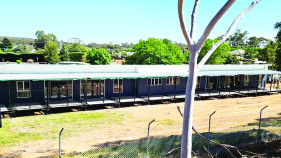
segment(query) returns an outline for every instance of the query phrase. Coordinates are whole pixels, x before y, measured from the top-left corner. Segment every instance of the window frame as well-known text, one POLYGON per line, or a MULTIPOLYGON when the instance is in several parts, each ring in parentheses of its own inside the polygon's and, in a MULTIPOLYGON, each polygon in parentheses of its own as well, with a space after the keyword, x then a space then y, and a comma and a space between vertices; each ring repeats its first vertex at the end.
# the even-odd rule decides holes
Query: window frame
POLYGON ((17 98, 31 98, 31 86, 30 81, 20 81, 16 81, 16 88, 17 92, 17 98), (25 97, 19 97, 18 93, 19 94, 20 93, 27 93, 25 92, 29 92, 29 96, 25 97), (18 84, 21 82, 23 85, 23 90, 19 90, 18 88, 19 88, 18 84), (29 89, 30 90, 25 90, 25 83, 24 85, 25 82, 28 83, 29 89))
POLYGON ((244 86, 249 86, 250 80, 250 75, 244 75, 244 86))
MULTIPOLYGON (((168 77, 170 78, 166 78, 166 85, 175 85, 175 84, 174 80, 175 82, 175 77, 168 77)), ((180 77, 177 77, 176 80, 176 85, 180 85, 180 77)))
POLYGON ((119 93, 123 93, 124 80, 122 79, 117 79, 113 79, 113 93, 119 93), (118 80, 117 85, 116 87, 114 81, 117 80, 118 80), (122 85, 120 85, 120 81, 121 80, 122 80, 122 85), (115 89, 118 89, 118 92, 115 92, 115 89), (119 91, 119 84, 120 86, 120 92, 119 91))
POLYGON ((149 79, 150 81, 150 86, 161 86, 162 84, 162 78, 148 78, 147 81, 147 86, 149 86, 149 79), (157 85, 156 83, 157 80, 157 85), (159 83, 159 81, 160 81, 160 82, 159 83), (153 83, 153 84, 152 85, 152 83, 153 83))

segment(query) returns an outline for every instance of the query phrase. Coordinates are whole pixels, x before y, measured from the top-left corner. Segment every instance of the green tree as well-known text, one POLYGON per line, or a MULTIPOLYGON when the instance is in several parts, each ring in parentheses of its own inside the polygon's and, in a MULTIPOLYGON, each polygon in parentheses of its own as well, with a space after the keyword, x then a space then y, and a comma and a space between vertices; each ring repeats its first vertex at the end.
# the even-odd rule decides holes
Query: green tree
POLYGON ((13 45, 10 39, 5 37, 2 42, 1 47, 2 50, 7 49, 12 49, 13 47, 13 45))
POLYGON ((86 46, 78 44, 79 43, 72 43, 69 47, 69 51, 72 52, 87 52, 89 50, 86 46))
POLYGON ((58 46, 56 42, 50 41, 45 45, 44 49, 45 47, 44 53, 45 61, 52 64, 55 64, 60 61, 60 58, 58 50, 58 46))
POLYGON ((253 36, 251 37, 246 41, 248 42, 246 42, 249 47, 254 47, 258 48, 262 46, 261 45, 267 44, 265 43, 268 42, 268 39, 261 37, 257 37, 253 36))
POLYGON ((48 41, 52 41, 57 43, 57 39, 55 35, 53 34, 47 34, 47 35, 43 32, 45 31, 40 30, 38 31, 36 31, 35 35, 37 39, 35 39, 35 41, 34 46, 36 50, 40 49, 44 49, 45 46, 48 41))
POLYGON ((87 53, 84 53, 81 58, 81 61, 85 63, 86 63, 87 59, 87 53))
MULTIPOLYGON (((229 56, 230 48, 229 44, 224 42, 224 43, 221 44, 209 58, 206 63, 207 64, 224 64, 229 56)), ((198 57, 198 62, 202 61, 201 60, 211 48, 213 44, 217 43, 220 39, 218 37, 217 39, 213 40, 208 39, 204 44, 202 48, 198 57)))
POLYGON ((81 52, 87 52, 89 50, 86 46, 82 45, 79 45, 79 48, 81 52))
POLYGON ((70 61, 69 52, 65 44, 64 45, 63 43, 62 48, 60 51, 60 57, 61 61, 70 61))
POLYGON ((185 52, 189 49, 188 48, 187 44, 181 43, 179 43, 175 42, 174 44, 181 48, 182 53, 183 52, 185 52))
POLYGON ((14 48, 13 47, 13 52, 23 53, 30 52, 30 50, 26 44, 22 45, 24 44, 21 44, 19 45, 14 48))
POLYGON ((69 48, 69 51, 72 52, 80 52, 79 44, 77 43, 72 43, 69 48))
POLYGON ((259 52, 258 52, 256 48, 252 47, 248 47, 250 48, 246 48, 244 54, 243 53, 244 62, 251 63, 253 64, 259 52))
POLYGON ((87 54, 86 59, 87 57, 87 62, 92 64, 93 65, 109 65, 111 60, 111 58, 108 52, 104 49, 99 49, 93 48, 93 49, 88 51, 87 54))
POLYGON ((274 27, 274 28, 278 30, 278 32, 276 38, 278 46, 276 50, 276 56, 275 65, 277 69, 277 70, 281 71, 281 22, 277 22, 274 27))
POLYGON ((278 47, 278 43, 279 42, 269 41, 267 45, 259 52, 258 57, 259 60, 265 61, 270 64, 273 64, 273 66, 277 64, 275 64, 277 49, 278 47))
POLYGON ((125 58, 126 61, 125 64, 138 64, 143 65, 158 64, 173 65, 177 65, 181 64, 184 60, 183 55, 180 48, 174 44, 170 43, 165 44, 163 40, 161 39, 150 38, 147 40, 140 40, 139 43, 135 44, 132 50, 134 52, 136 52, 134 54, 125 58))
POLYGON ((233 54, 229 54, 227 57, 226 62, 223 64, 240 64, 240 61, 237 55, 235 54, 231 55, 233 54))
POLYGON ((242 33, 240 29, 238 29, 231 35, 230 35, 227 41, 228 41, 231 47, 243 47, 245 44, 247 39, 246 36, 248 33, 247 31, 243 32, 242 33))
POLYGON ((184 61, 185 62, 187 62, 188 64, 189 60, 189 52, 190 51, 186 50, 183 55, 184 61))

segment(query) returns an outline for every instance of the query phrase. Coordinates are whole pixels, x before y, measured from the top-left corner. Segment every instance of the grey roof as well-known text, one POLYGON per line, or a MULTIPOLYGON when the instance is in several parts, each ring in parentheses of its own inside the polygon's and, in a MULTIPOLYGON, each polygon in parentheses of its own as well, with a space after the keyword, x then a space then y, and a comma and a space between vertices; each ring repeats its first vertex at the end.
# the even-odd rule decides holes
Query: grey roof
POLYGON ((230 54, 235 55, 233 54, 240 56, 238 55, 243 55, 245 52, 245 50, 241 49, 236 49, 238 50, 231 51, 230 54))
MULTIPOLYGON (((15 65, 8 65, 0 65, 0 81, 19 80, 75 80, 91 78, 92 79, 103 79, 126 78, 145 78, 168 77, 176 76, 183 77, 188 77, 188 65, 31 65, 23 65, 19 64, 15 65)), ((199 73, 199 76, 231 76, 245 74, 249 75, 264 74, 281 74, 281 72, 268 70, 268 65, 205 65, 199 73)))

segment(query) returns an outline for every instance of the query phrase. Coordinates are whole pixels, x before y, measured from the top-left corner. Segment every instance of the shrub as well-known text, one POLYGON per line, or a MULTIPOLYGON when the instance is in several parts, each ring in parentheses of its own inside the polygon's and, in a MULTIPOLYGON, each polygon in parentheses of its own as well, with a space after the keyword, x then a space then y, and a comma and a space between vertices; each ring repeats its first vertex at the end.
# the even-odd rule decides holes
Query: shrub
POLYGON ((35 61, 32 59, 28 59, 27 62, 31 64, 32 63, 35 61))
POLYGON ((0 53, 0 59, 7 61, 15 62, 17 60, 21 58, 23 62, 24 61, 27 61, 29 59, 34 59, 32 60, 37 61, 37 57, 39 62, 45 62, 44 57, 45 56, 41 53, 0 53))
POLYGON ((71 61, 76 61, 80 62, 82 59, 83 54, 84 56, 84 52, 70 52, 69 55, 71 61))
POLYGON ((23 61, 20 60, 16 60, 16 63, 19 64, 23 61))

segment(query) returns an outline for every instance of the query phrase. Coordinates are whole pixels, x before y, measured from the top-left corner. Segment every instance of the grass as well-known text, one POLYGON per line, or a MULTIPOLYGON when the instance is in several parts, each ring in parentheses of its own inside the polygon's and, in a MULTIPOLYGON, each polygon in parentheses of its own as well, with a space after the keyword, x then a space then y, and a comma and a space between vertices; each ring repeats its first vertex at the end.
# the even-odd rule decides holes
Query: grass
POLYGON ((75 112, 46 115, 41 115, 21 117, 14 118, 8 119, 3 119, 2 122, 3 126, 0 130, 0 147, 14 146, 20 143, 28 141, 40 140, 45 139, 45 140, 56 139, 58 138, 58 134, 63 126, 65 129, 63 133, 64 137, 78 136, 80 131, 87 129, 98 128, 102 124, 113 124, 120 123, 125 118, 129 115, 124 112, 102 111, 104 112, 81 112, 73 113, 75 112))
MULTIPOLYGON (((93 157, 107 157, 111 158, 116 157, 146 157, 146 138, 141 139, 126 141, 110 142, 102 144, 96 145, 93 150, 81 153, 75 153, 62 156, 64 157, 72 157, 76 158, 93 157)), ((216 133, 211 133, 211 138, 216 141, 221 143, 234 145, 238 145, 244 143, 256 142, 258 125, 257 123, 255 124, 250 124, 246 126, 242 126, 234 128, 229 129, 229 130, 216 133)), ((149 157, 161 157, 166 154, 173 149, 180 147, 181 141, 181 135, 173 135, 168 137, 154 137, 150 138, 149 147, 149 157)), ((281 140, 281 118, 264 119, 261 125, 262 128, 261 133, 261 139, 264 141, 281 140)), ((193 151, 202 152, 202 146, 197 136, 193 134, 193 151)), ((172 156, 177 158, 180 154, 180 150, 176 150, 166 157, 172 156)), ((164 120, 159 123, 168 124, 173 121, 168 120, 164 120)), ((210 142, 210 149, 215 150, 216 145, 210 142)), ((207 136, 207 133, 201 133, 206 136, 207 136)))
POLYGON ((157 124, 164 125, 169 125, 170 126, 175 125, 176 122, 174 120, 170 119, 166 119, 161 121, 157 124))

